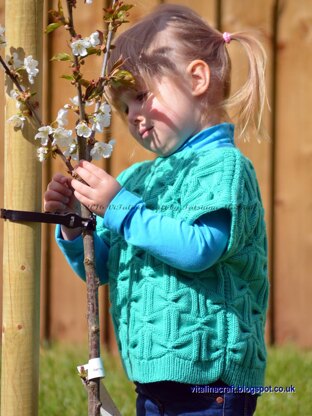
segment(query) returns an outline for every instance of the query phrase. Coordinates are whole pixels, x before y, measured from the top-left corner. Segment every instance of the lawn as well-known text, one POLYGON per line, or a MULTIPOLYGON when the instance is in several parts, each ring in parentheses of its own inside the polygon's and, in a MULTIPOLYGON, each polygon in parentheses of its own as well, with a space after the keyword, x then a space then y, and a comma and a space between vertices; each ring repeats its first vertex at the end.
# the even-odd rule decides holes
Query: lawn
MULTIPOLYGON (((58 344, 41 349, 39 416, 81 416, 87 414, 87 400, 86 393, 76 372, 76 366, 86 362, 87 353, 83 347, 58 344)), ((295 393, 264 393, 258 402, 256 416, 292 416, 297 415, 312 416, 312 351, 303 351, 290 346, 269 349, 268 366, 266 381, 266 386, 280 386, 287 387, 291 385, 295 387, 295 393)), ((132 384, 127 380, 118 357, 103 354, 106 373, 105 384, 120 409, 122 416, 135 416, 135 392, 132 384)))
MULTIPOLYGON (((87 394, 83 386, 76 370, 77 365, 84 365, 88 360, 88 355, 86 349, 82 347, 56 344, 51 347, 42 348, 40 358, 40 385, 39 408, 39 416, 80 416, 87 415, 87 394)), ((104 354, 102 350, 102 355, 106 374, 105 381, 105 386, 113 398, 123 416, 135 416, 135 394, 133 385, 126 377, 120 361, 118 357, 104 354)))

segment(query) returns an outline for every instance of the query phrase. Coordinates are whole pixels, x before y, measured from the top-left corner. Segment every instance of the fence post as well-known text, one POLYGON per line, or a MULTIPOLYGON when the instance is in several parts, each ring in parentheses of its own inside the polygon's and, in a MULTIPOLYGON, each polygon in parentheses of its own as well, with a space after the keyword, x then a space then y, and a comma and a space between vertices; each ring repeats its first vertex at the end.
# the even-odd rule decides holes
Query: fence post
MULTIPOLYGON (((3 242, 3 323, 2 346, 1 403, 1 414, 11 416, 36 416, 38 412, 39 358, 39 345, 40 331, 39 327, 40 299, 40 224, 5 222, 3 242)), ((30 123, 26 123, 22 131, 15 131, 13 127, 6 122, 5 129, 4 204, 4 208, 18 210, 41 211, 41 165, 36 159, 36 149, 33 139, 36 132, 30 123)), ((43 0, 5 0, 6 56, 16 48, 22 48, 18 51, 20 56, 31 56, 41 62, 43 6, 43 0)), ((5 114, 6 119, 17 113, 15 100, 9 99, 8 94, 12 87, 7 79, 5 114)), ((41 70, 35 81, 34 89, 37 93, 37 100, 40 101, 41 91, 41 70)))

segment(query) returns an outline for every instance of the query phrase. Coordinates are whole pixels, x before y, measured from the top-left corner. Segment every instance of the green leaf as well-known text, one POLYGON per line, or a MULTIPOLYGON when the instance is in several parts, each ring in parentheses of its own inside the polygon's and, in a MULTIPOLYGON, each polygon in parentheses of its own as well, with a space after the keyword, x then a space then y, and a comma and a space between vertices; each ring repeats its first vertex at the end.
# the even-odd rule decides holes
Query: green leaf
POLYGON ((52 23, 48 25, 45 31, 48 34, 52 32, 63 25, 61 24, 63 23, 57 22, 53 23, 52 23))
POLYGON ((71 81, 75 81, 75 80, 74 76, 70 75, 62 75, 61 78, 71 81))
POLYGON ((88 88, 90 84, 90 81, 84 79, 80 79, 79 82, 79 84, 83 85, 84 87, 88 88))
POLYGON ((93 47, 89 47, 91 48, 87 48, 88 56, 96 54, 99 54, 97 55, 101 54, 101 50, 93 47))
POLYGON ((110 80, 115 88, 123 87, 128 88, 134 88, 135 86, 135 80, 133 76, 129 71, 123 70, 115 70, 113 75, 111 75, 110 80))
POLYGON ((59 53, 51 58, 51 61, 71 61, 72 58, 71 57, 69 54, 62 52, 63 53, 59 53))
POLYGON ((129 4, 125 4, 123 5, 118 9, 120 10, 127 11, 134 7, 134 5, 129 4))

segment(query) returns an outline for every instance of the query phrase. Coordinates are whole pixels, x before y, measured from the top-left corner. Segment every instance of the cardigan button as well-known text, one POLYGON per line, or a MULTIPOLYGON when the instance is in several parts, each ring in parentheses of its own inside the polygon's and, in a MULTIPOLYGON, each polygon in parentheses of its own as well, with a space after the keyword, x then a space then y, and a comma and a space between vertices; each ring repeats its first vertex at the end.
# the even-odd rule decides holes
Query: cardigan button
POLYGON ((218 404, 222 404, 224 402, 224 398, 220 396, 219 395, 216 399, 216 401, 218 404))

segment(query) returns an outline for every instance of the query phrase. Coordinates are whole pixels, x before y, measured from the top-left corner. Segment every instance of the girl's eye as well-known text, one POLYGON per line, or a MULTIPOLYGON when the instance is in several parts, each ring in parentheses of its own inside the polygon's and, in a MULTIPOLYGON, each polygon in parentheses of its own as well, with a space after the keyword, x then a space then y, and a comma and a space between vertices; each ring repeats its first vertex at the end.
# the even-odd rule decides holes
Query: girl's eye
POLYGON ((147 97, 148 96, 148 92, 146 91, 142 92, 141 92, 136 95, 136 100, 140 102, 144 101, 147 97))
POLYGON ((121 112, 126 115, 128 115, 129 111, 129 109, 128 105, 124 104, 121 104, 120 107, 121 112))

